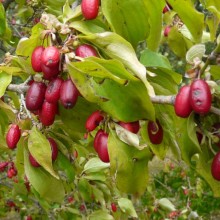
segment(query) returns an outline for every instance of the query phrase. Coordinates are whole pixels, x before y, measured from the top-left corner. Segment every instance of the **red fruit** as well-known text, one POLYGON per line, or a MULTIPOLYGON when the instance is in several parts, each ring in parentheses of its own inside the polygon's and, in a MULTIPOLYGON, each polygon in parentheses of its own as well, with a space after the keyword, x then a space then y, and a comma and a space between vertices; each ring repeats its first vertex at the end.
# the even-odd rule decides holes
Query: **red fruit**
POLYGON ((199 143, 200 144, 201 144, 203 137, 203 136, 200 132, 196 132, 197 139, 199 143))
POLYGON ((58 104, 56 103, 50 103, 46 101, 45 100, 42 106, 42 109, 40 110, 39 117, 40 120, 43 125, 48 126, 52 125, 54 123, 56 112, 57 114, 58 104))
POLYGON ((29 81, 28 84, 29 86, 33 84, 32 83, 35 81, 33 79, 29 81))
POLYGON ((40 167, 40 165, 30 153, 29 154, 29 160, 32 166, 35 167, 40 167))
POLYGON ((94 19, 97 17, 99 9, 99 0, 82 0, 81 7, 82 13, 85 19, 89 20, 94 19))
POLYGON ((93 146, 94 144, 94 150, 95 148, 96 152, 98 152, 99 140, 99 136, 105 134, 105 132, 101 129, 99 130, 98 131, 95 136, 93 146))
POLYGON ((26 220, 32 220, 32 216, 28 216, 27 215, 26 220))
POLYGON ((45 95, 46 87, 46 85, 44 83, 40 82, 33 82, 29 88, 26 95, 26 101, 25 99, 27 109, 31 111, 34 111, 40 109, 43 103, 45 95))
POLYGON ((62 105, 67 109, 73 108, 77 101, 79 94, 79 93, 76 87, 73 83, 71 79, 67 79, 69 80, 64 81, 61 86, 60 91, 60 100, 62 105))
POLYGON ((73 153, 74 158, 76 159, 78 156, 78 152, 75 150, 73 153))
POLYGON ((85 206, 86 205, 82 204, 80 206, 80 211, 84 211, 85 210, 85 206))
POLYGON ((15 168, 12 168, 8 169, 7 173, 7 177, 9 178, 13 178, 12 177, 17 175, 17 170, 15 168))
POLYGON ((15 207, 17 205, 12 201, 8 200, 6 203, 7 206, 10 207, 15 207))
POLYGON ((50 46, 46 48, 45 48, 43 52, 41 57, 42 65, 49 67, 52 67, 57 66, 58 62, 59 64, 60 58, 60 54, 58 49, 56 49, 58 48, 54 46, 50 46))
POLYGON ((219 142, 218 143, 214 143, 219 147, 220 147, 220 123, 219 122, 215 123, 212 127, 212 129, 213 135, 217 136, 219 138, 219 142))
POLYGON ((113 212, 116 212, 117 211, 117 207, 115 203, 111 203, 111 208, 113 212))
POLYGON ((208 113, 211 107, 212 97, 210 89, 208 85, 204 80, 198 79, 191 84, 190 95, 190 102, 192 107, 195 112, 200 114, 204 114, 208 113))
POLYGON ((94 56, 98 57, 98 54, 94 47, 90 46, 92 45, 85 44, 81 44, 83 45, 78 46, 75 51, 75 55, 83 58, 94 56))
POLYGON ((6 136, 6 140, 7 146, 11 149, 17 148, 16 147, 21 135, 21 132, 19 126, 15 124, 12 124, 9 129, 6 136))
POLYGON ((0 172, 4 172, 6 167, 8 166, 8 162, 0 162, 0 172))
POLYGON ((97 145, 98 152, 97 152, 99 157, 102 161, 107 163, 110 162, 108 151, 108 145, 107 147, 108 138, 108 134, 104 132, 105 133, 103 133, 98 136, 97 145))
POLYGON ((212 162, 211 169, 211 171, 213 178, 219 181, 220 181, 220 152, 218 152, 215 156, 212 162))
POLYGON ((57 77, 60 71, 59 70, 59 63, 57 63, 57 64, 51 67, 46 66, 42 64, 41 66, 43 74, 43 78, 47 80, 52 80, 52 79, 57 77))
POLYGON ((172 6, 171 6, 167 3, 163 10, 163 14, 171 10, 172 10, 172 6))
POLYGON ((98 110, 94 112, 87 118, 87 119, 85 127, 86 127, 87 131, 90 131, 88 132, 95 130, 95 129, 100 123, 104 118, 103 116, 99 110, 98 110))
POLYGON ((59 78, 56 78, 54 79, 48 84, 45 95, 45 98, 47 102, 54 103, 58 102, 58 101, 60 97, 60 90, 63 80, 59 78))
POLYGON ((178 93, 175 100, 174 107, 176 115, 180 117, 185 118, 189 116, 192 111, 192 108, 190 102, 190 86, 188 85, 182 86, 178 93))
POLYGON ((32 67, 35 72, 40 72, 42 71, 41 64, 41 57, 44 50, 44 47, 42 46, 37 46, 33 51, 32 53, 31 60, 32 67))
POLYGON ((74 198, 71 196, 69 197, 68 198, 68 202, 70 203, 74 202, 74 198))
POLYGON ((2 96, 1 99, 4 103, 4 96, 2 96))
POLYGON ((50 143, 52 154, 52 161, 55 161, 58 155, 58 149, 57 144, 54 139, 50 138, 48 138, 49 143, 50 143))
POLYGON ((148 124, 148 135, 150 140, 152 144, 160 144, 162 142, 163 138, 163 129, 160 124, 158 120, 155 121, 157 122, 149 121, 148 124))
POLYGON ((167 37, 168 37, 169 33, 171 30, 171 26, 166 26, 164 30, 164 36, 167 37))
POLYGON ((124 122, 119 122, 119 125, 131 132, 137 134, 140 128, 139 121, 134 121, 136 122, 126 122, 128 123, 124 122))

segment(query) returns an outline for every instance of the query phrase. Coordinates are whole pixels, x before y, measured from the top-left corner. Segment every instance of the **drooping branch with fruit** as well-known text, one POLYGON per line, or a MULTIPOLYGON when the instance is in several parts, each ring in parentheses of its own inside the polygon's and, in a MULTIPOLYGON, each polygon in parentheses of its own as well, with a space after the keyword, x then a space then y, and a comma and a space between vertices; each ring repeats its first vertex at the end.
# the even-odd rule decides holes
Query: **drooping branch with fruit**
MULTIPOLYGON (((96 219, 101 216, 105 219, 141 218, 145 208, 138 208, 138 200, 146 193, 148 185, 154 177, 149 171, 149 166, 156 157, 158 161, 164 161, 167 155, 171 154, 178 161, 182 161, 208 183, 216 197, 220 197, 219 188, 220 173, 219 154, 220 133, 219 84, 218 62, 220 42, 217 37, 218 31, 217 27, 209 26, 210 31, 203 30, 203 26, 210 25, 195 4, 187 2, 185 10, 176 0, 142 1, 110 0, 106 1, 92 0, 72 1, 62 2, 30 1, 28 7, 47 9, 32 28, 29 36, 18 39, 15 54, 6 54, 4 61, 0 66, 0 80, 2 84, 0 90, 0 128, 3 153, 1 158, 9 158, 0 162, 0 170, 3 174, 7 170, 7 177, 23 184, 20 189, 22 197, 36 199, 42 208, 55 207, 55 211, 48 211, 53 219, 61 216, 66 212, 73 216, 86 216, 90 219, 96 219), (167 49, 186 63, 182 75, 172 68, 169 59, 161 51, 167 49), (212 50, 206 53, 205 42, 212 41, 212 50), (78 209, 72 208, 73 197, 75 198, 78 209)), ((176 210, 174 205, 166 198, 155 200, 155 209, 174 211, 169 216, 184 216, 185 212, 176 210)), ((6 19, 4 14, 5 29, 0 29, 0 37, 6 41, 7 30, 6 19)), ((205 11, 212 7, 201 4, 205 11)), ((213 12, 213 17, 219 21, 220 17, 213 12)), ((192 212, 187 201, 187 213, 192 212)), ((71 218, 67 215, 64 219, 71 218)), ((15 186, 19 194, 19 188, 15 186)))

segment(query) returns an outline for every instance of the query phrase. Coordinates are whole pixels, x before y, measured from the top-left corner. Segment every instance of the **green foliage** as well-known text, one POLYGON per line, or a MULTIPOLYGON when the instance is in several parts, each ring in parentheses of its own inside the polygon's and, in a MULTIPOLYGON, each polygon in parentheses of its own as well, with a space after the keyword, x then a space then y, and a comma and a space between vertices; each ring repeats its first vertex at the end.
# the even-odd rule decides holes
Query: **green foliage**
POLYGON ((0 101, 0 162, 8 161, 7 168, 0 168, 0 199, 0 212, 0 218, 23 218, 32 213, 33 217, 47 219, 128 219, 133 218, 144 219, 189 219, 194 215, 210 219, 210 215, 218 210, 219 202, 219 182, 212 177, 211 166, 214 155, 218 152, 219 136, 213 129, 213 124, 220 121, 219 116, 219 36, 220 6, 218 1, 174 0, 143 1, 125 0, 116 0, 100 1, 98 16, 92 20, 86 20, 83 16, 80 5, 81 1, 72 0, 66 1, 37 0, 37 1, 18 1, 11 3, 11 7, 5 9, 0 3, 0 50, 6 52, 0 67, 0 96, 5 99, 0 101), (57 102, 59 110, 52 126, 43 126, 39 120, 39 112, 27 111, 24 99, 30 79, 37 81, 44 81, 47 86, 50 81, 43 79, 43 73, 35 73, 32 68, 31 57, 34 48, 40 45, 47 47, 52 45, 57 47, 60 53, 59 77, 65 80, 70 78, 80 92, 75 106, 71 109, 64 108, 61 102, 57 102), (206 80, 212 92, 212 111, 205 116, 192 112, 188 118, 178 118, 173 107, 175 96, 182 85, 189 84, 196 78, 201 78, 206 80), (100 128, 108 134, 107 149, 110 159, 108 164, 100 160, 100 149, 94 149, 94 139, 100 128), (20 125, 22 136, 15 150, 8 150, 6 140, 6 134, 11 123, 20 125), (163 142, 157 145, 151 143, 147 129, 148 122, 158 119, 163 129, 163 142), (90 44, 98 53, 97 57, 84 57, 76 56, 76 48, 83 44, 90 44), (85 126, 90 115, 98 109, 101 113, 104 120, 94 122, 95 128, 91 131, 85 126), (136 133, 123 128, 119 122, 138 122, 141 129, 136 133), (52 161, 52 151, 47 137, 52 137, 57 143, 59 151, 57 159, 52 161), (29 158, 30 152, 41 167, 32 167, 29 158), (163 12, 164 7, 168 2, 171 10, 163 12), (117 211, 111 210, 111 202, 117 205, 117 211), (10 176, 10 169, 16 169, 17 174, 10 176), (197 137, 199 131, 203 136, 201 142, 197 137), (169 26, 169 33, 162 32, 169 26), (15 205, 9 205, 9 201, 14 201, 15 205), (171 163, 168 157, 176 164, 171 163))

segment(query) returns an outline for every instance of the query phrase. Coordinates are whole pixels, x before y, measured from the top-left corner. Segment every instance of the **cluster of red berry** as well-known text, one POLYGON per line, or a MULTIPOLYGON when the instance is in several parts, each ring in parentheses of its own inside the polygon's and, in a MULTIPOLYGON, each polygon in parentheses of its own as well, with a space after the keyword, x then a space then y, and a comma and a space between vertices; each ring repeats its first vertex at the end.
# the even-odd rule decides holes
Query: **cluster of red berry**
POLYGON ((175 100, 174 107, 177 116, 184 118, 188 117, 191 113, 193 111, 199 114, 207 114, 210 110, 212 101, 212 97, 210 89, 206 81, 205 81, 201 79, 195 79, 197 80, 193 81, 191 85, 186 85, 181 88, 178 93, 175 100))

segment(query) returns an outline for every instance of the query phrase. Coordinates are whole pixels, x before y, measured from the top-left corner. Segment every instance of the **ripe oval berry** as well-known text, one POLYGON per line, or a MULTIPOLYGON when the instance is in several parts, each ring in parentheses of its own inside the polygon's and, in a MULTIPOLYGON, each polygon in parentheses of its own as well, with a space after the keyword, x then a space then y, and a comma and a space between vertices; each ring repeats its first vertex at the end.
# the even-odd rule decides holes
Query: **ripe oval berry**
POLYGON ((87 119, 85 127, 86 127, 87 131, 90 131, 88 132, 95 130, 95 129, 100 123, 104 118, 103 116, 99 110, 98 110, 94 112, 87 118, 87 119))
POLYGON ((175 100, 174 107, 176 115, 180 117, 185 118, 189 116, 192 111, 192 108, 190 102, 190 86, 188 85, 182 86, 178 93, 175 100))
POLYGON ((40 82, 33 82, 30 86, 27 92, 26 97, 26 101, 25 99, 27 109, 31 111, 34 111, 40 109, 43 103, 45 95, 46 87, 46 85, 44 83, 40 82))
POLYGON ((99 135, 98 139, 97 143, 98 141, 98 152, 97 152, 99 157, 102 161, 106 163, 110 162, 108 150, 108 144, 107 146, 108 138, 108 134, 106 133, 102 133, 104 134, 99 135))
POLYGON ((160 144, 162 142, 163 138, 163 129, 160 124, 158 120, 155 121, 157 122, 149 121, 148 124, 148 135, 150 140, 152 144, 160 144))
POLYGON ((59 62, 58 64, 54 65, 56 66, 50 67, 43 65, 41 65, 43 74, 43 78, 47 80, 52 80, 52 79, 57 77, 60 71, 59 70, 59 62))
POLYGON ((201 132, 196 131, 197 141, 198 139, 199 144, 201 144, 203 138, 203 134, 199 133, 201 132))
POLYGON ((81 7, 82 13, 85 19, 89 20, 94 19, 97 17, 99 9, 99 0, 82 0, 81 7))
POLYGON ((164 30, 164 36, 167 37, 168 37, 170 30, 171 32, 171 27, 170 26, 166 26, 164 30))
POLYGON ((93 144, 94 146, 94 150, 95 148, 96 152, 98 152, 99 142, 99 136, 105 134, 105 132, 101 129, 99 130, 98 131, 95 136, 93 144))
POLYGON ((40 167, 40 165, 30 153, 29 154, 29 160, 32 166, 35 167, 40 167))
POLYGON ((220 152, 218 152, 213 159, 211 167, 211 171, 213 178, 219 181, 220 181, 220 152))
POLYGON ((96 134, 94 141, 94 147, 97 152, 99 157, 102 161, 107 163, 108 162, 110 161, 109 158, 107 143, 108 141, 108 134, 104 132, 104 131, 100 129, 96 134))
POLYGON ((4 172, 6 167, 8 166, 8 162, 0 162, 0 172, 4 172))
POLYGON ((58 104, 56 103, 50 103, 46 101, 45 100, 42 106, 42 109, 40 110, 39 117, 40 120, 43 125, 48 126, 52 125, 54 123, 56 112, 57 114, 58 104))
POLYGON ((111 203, 111 208, 113 212, 116 212, 117 211, 117 207, 115 203, 111 203))
POLYGON ((74 108, 72 107, 76 104, 79 94, 79 92, 76 87, 73 83, 71 79, 67 79, 69 80, 63 81, 63 82, 60 89, 60 101, 63 106, 67 109, 74 108))
POLYGON ((208 85, 204 80, 198 79, 191 84, 190 95, 190 102, 192 107, 195 112, 200 114, 204 114, 208 113, 211 107, 211 104, 212 98, 210 89, 208 85))
POLYGON ((35 72, 40 72, 42 71, 41 64, 41 57, 44 50, 44 47, 43 46, 39 46, 37 47, 36 47, 32 53, 31 60, 32 67, 35 72))
POLYGON ((131 132, 137 134, 140 128, 139 121, 134 121, 136 122, 126 122, 128 123, 124 122, 119 122, 119 125, 131 132))
POLYGON ((52 161, 55 161, 58 155, 58 149, 57 144, 54 139, 50 138, 48 138, 49 143, 50 143, 52 154, 52 161))
POLYGON ((7 146, 11 149, 17 148, 16 147, 21 135, 21 132, 19 126, 15 124, 12 124, 9 129, 6 136, 6 140, 7 146))
POLYGON ((54 79, 48 84, 45 95, 45 98, 47 102, 54 103, 58 102, 58 101, 60 97, 60 90, 63 80, 59 78, 56 78, 54 79))
POLYGON ((54 46, 50 46, 46 48, 45 48, 43 52, 41 57, 42 65, 49 67, 53 67, 58 65, 57 64, 59 63, 60 58, 60 54, 58 49, 56 49, 58 48, 54 46))
POLYGON ((75 51, 75 55, 83 58, 94 56, 98 57, 98 54, 94 47, 90 46, 92 45, 85 44, 81 44, 83 45, 78 46, 75 51))

